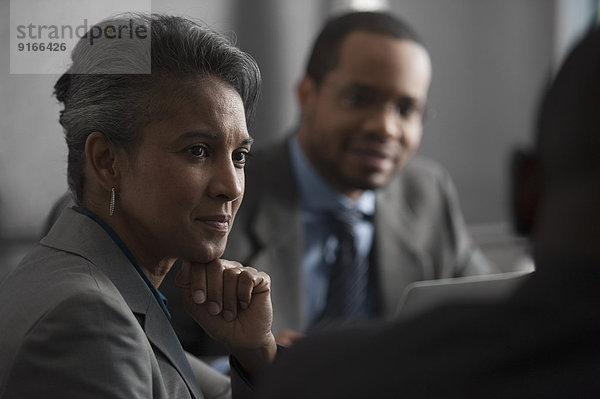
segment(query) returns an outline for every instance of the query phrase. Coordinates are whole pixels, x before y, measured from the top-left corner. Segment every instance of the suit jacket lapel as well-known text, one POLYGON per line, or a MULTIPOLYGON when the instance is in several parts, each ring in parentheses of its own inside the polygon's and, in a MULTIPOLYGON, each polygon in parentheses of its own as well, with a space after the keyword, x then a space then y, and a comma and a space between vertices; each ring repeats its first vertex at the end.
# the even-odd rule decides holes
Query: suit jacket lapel
MULTIPOLYGON (((272 300, 275 305, 291 311, 278 312, 278 319, 274 321, 274 330, 278 331, 280 325, 301 330, 304 326, 302 302, 302 281, 301 264, 304 232, 301 217, 301 205, 293 171, 291 166, 288 142, 287 139, 267 155, 265 167, 278 173, 268 173, 262 185, 262 190, 258 193, 255 223, 250 227, 261 249, 254 259, 256 267, 269 273, 273 281, 272 300), (269 268, 261 268, 262 263, 272 266, 269 268)), ((259 173, 265 171, 258 169, 259 173)))
MULTIPOLYGON (((249 177, 247 187, 251 201, 256 202, 254 222, 249 228, 260 249, 251 260, 254 266, 269 273, 273 281, 272 297, 274 305, 279 307, 273 329, 277 332, 281 326, 302 330, 305 326, 303 302, 301 263, 302 257, 304 229, 302 224, 301 203, 290 160, 288 140, 284 140, 278 145, 255 159, 264 162, 254 170, 259 176, 252 176, 262 184, 255 184, 249 177), (261 264, 270 265, 270 268, 262 268, 261 264)), ((404 199, 402 178, 399 174, 389 185, 377 191, 375 219, 374 258, 380 285, 383 316, 392 316, 396 310, 405 287, 410 282, 434 277, 433 271, 426 268, 433 262, 423 258, 429 255, 419 249, 418 243, 413 234, 415 223, 413 211, 404 199)))
POLYGON ((383 313, 384 317, 391 317, 395 312, 407 283, 428 278, 429 273, 425 269, 425 265, 432 263, 422 258, 425 254, 419 250, 415 238, 411 233, 414 223, 413 212, 403 200, 402 192, 402 186, 399 179, 394 179, 388 186, 379 190, 376 199, 375 228, 375 262, 378 267, 377 271, 382 300, 383 313))
POLYGON ((142 278, 124 254, 101 226, 87 216, 81 214, 71 209, 66 209, 53 227, 50 233, 42 240, 42 244, 79 255, 87 259, 108 276, 119 291, 133 313, 141 315, 144 322, 143 328, 151 344, 157 347, 169 360, 181 375, 191 391, 196 398, 203 398, 184 353, 167 317, 142 278))

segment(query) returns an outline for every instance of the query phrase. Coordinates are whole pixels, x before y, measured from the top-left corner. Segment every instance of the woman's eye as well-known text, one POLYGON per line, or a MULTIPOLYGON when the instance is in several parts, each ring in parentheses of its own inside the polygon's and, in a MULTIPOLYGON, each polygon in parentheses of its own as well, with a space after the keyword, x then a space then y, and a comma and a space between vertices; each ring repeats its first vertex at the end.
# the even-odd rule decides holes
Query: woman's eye
POLYGON ((247 151, 237 151, 239 152, 234 152, 232 156, 233 161, 237 164, 244 165, 247 161, 248 155, 249 157, 249 152, 247 151))
POLYGON ((201 158, 206 156, 207 151, 206 147, 200 145, 196 145, 188 149, 188 152, 193 156, 199 158, 201 158))

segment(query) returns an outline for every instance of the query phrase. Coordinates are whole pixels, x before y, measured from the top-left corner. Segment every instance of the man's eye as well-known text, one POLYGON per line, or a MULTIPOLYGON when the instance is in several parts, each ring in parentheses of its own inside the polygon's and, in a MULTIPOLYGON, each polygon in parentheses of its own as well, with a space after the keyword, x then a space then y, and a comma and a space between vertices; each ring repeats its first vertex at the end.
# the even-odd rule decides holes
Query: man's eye
POLYGON ((404 118, 408 118, 414 115, 422 113, 422 111, 420 107, 413 101, 402 101, 398 103, 397 102, 396 108, 397 112, 404 118))
POLYGON ((349 105, 356 108, 367 108, 373 105, 376 101, 373 95, 367 93, 352 91, 347 93, 344 97, 345 102, 349 105))
POLYGON ((205 146, 197 145, 194 146, 189 148, 188 151, 193 157, 202 158, 206 156, 207 154, 207 150, 205 146))

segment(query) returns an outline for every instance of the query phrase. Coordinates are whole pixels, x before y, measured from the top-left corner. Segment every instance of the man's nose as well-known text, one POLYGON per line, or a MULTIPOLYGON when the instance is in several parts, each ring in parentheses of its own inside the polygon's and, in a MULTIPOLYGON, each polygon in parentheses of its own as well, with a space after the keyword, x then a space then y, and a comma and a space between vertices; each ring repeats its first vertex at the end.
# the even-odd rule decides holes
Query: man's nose
POLYGON ((398 139, 402 137, 404 129, 403 126, 406 122, 402 118, 396 111, 392 104, 382 104, 382 106, 372 112, 368 119, 366 128, 369 132, 383 141, 398 139))

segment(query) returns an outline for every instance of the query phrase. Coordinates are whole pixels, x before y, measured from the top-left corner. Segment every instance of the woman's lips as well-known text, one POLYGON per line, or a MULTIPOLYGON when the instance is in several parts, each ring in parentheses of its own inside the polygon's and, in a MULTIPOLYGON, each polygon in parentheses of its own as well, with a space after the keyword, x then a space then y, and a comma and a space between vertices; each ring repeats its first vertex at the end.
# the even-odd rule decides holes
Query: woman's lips
POLYGON ((210 216, 206 216, 195 219, 207 225, 216 230, 225 232, 229 231, 229 227, 231 216, 229 215, 212 215, 210 216))

